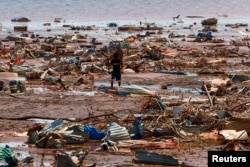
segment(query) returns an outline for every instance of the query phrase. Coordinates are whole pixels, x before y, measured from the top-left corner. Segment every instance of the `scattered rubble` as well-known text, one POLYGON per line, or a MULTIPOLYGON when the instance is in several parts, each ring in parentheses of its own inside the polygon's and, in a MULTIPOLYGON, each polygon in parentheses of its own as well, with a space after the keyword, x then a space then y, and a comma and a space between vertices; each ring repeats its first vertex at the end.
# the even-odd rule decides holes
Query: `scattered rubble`
MULTIPOLYGON (((161 27, 151 24, 136 26, 120 26, 112 22, 107 25, 108 28, 115 28, 117 37, 121 32, 127 35, 124 39, 105 42, 85 34, 85 31, 99 31, 99 27, 93 26, 64 26, 70 32, 79 31, 71 34, 43 37, 37 34, 9 35, 1 40, 0 59, 0 92, 3 99, 6 95, 23 100, 24 105, 28 104, 26 97, 35 95, 30 90, 33 84, 48 89, 55 99, 44 101, 40 106, 46 106, 51 103, 62 105, 74 102, 73 107, 64 109, 68 112, 73 112, 76 105, 80 105, 83 101, 72 100, 66 101, 67 97, 63 93, 77 90, 81 92, 95 91, 93 99, 99 96, 104 101, 95 101, 92 105, 86 107, 89 115, 81 116, 83 108, 74 119, 62 114, 57 116, 51 124, 37 124, 28 128, 27 143, 39 148, 57 150, 53 153, 57 166, 81 166, 91 151, 98 153, 111 153, 122 154, 125 148, 130 157, 134 157, 134 162, 139 163, 179 166, 181 162, 180 150, 186 148, 191 142, 198 145, 202 141, 209 142, 211 138, 223 146, 220 150, 249 150, 249 82, 250 78, 249 71, 249 50, 243 52, 241 47, 249 48, 249 42, 247 38, 226 40, 217 37, 219 32, 208 26, 216 25, 219 20, 215 18, 210 18, 201 22, 203 29, 192 36, 192 41, 188 40, 191 36, 179 35, 177 31, 168 31, 161 27), (124 64, 122 71, 125 77, 147 74, 164 74, 165 78, 149 78, 135 79, 130 83, 123 83, 117 90, 105 85, 95 86, 96 83, 110 74, 110 61, 115 51, 125 53, 121 58, 124 64), (95 141, 98 146, 91 150, 82 150, 76 153, 70 153, 62 151, 69 145, 81 145, 88 144, 95 141), (105 110, 106 105, 112 106, 118 98, 123 98, 121 102, 128 106, 123 108, 122 112, 115 108, 105 110), (196 93, 177 91, 171 92, 171 87, 180 86, 184 87, 193 86, 196 93), (167 148, 172 154, 167 155, 157 154, 167 148), (155 84, 160 88, 147 89, 155 84), (127 98, 132 98, 131 102, 126 104, 127 98), (106 104, 104 99, 113 98, 106 104), (191 78, 190 73, 198 76, 191 78), (95 107, 100 103, 101 107, 95 107), (91 113, 87 108, 91 107, 91 113), (136 107, 133 111, 130 107, 136 107), (101 115, 95 115, 98 111, 101 115)), ((25 120, 39 116, 18 117, 7 117, 3 114, 0 118, 4 120, 25 120)), ((230 25, 230 28, 236 28, 247 25, 237 24, 237 26, 230 25)), ((64 18, 55 18, 54 22, 62 22, 64 18)), ((202 16, 187 16, 191 18, 197 18, 202 16)), ((94 167, 99 162, 91 162, 94 167)), ((26 19, 14 19, 22 22, 26 19)), ((4 157, 0 157, 10 164, 4 157)), ((51 24, 43 24, 48 27, 51 24)), ((36 103, 33 99, 32 103, 36 103)))
POLYGON ((25 17, 17 17, 19 18, 14 18, 10 20, 13 22, 30 22, 31 20, 25 17))
POLYGON ((216 25, 218 21, 216 18, 209 18, 207 19, 202 21, 201 24, 204 25, 216 25))

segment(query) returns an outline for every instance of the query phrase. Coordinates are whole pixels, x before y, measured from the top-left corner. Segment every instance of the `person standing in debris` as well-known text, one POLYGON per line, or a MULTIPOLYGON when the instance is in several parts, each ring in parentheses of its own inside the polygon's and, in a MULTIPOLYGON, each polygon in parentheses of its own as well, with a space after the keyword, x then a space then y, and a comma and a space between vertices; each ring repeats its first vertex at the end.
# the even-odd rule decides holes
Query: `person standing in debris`
POLYGON ((121 85, 121 72, 123 65, 122 58, 123 54, 122 50, 118 50, 113 54, 113 58, 110 63, 113 67, 113 69, 111 75, 111 89, 113 89, 113 85, 115 78, 117 82, 118 81, 119 88, 121 85))

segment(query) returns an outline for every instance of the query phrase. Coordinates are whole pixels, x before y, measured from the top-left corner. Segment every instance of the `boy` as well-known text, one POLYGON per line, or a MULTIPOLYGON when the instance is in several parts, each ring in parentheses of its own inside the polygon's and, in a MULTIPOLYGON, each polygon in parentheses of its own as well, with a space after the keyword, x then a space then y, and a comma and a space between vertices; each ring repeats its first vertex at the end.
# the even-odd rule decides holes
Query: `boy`
POLYGON ((111 89, 113 89, 113 83, 115 79, 118 81, 119 88, 121 85, 121 73, 122 65, 123 67, 122 61, 119 57, 119 53, 116 51, 113 56, 113 58, 110 63, 112 63, 110 64, 114 67, 113 68, 111 75, 111 89))

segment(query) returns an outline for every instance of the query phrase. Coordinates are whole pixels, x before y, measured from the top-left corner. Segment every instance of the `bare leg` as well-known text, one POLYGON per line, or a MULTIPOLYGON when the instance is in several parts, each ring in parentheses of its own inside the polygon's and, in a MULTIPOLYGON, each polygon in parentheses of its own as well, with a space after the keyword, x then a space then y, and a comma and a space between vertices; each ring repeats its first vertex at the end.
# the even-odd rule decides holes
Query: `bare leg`
POLYGON ((121 85, 121 81, 119 79, 118 84, 120 88, 121 85))
POLYGON ((113 80, 111 80, 111 89, 113 89, 113 80))

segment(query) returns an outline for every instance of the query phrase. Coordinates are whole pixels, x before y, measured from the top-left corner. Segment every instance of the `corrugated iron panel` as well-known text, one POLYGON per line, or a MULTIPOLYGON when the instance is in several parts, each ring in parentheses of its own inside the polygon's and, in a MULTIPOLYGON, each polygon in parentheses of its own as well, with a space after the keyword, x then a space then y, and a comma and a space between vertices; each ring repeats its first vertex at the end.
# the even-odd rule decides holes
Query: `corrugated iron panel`
POLYGON ((179 164, 178 160, 170 156, 162 155, 155 153, 141 150, 137 150, 139 151, 136 151, 136 159, 134 161, 137 163, 153 164, 158 165, 165 165, 178 166, 179 164))
POLYGON ((107 132, 108 130, 107 137, 108 139, 113 141, 124 140, 129 140, 130 138, 130 136, 127 129, 126 128, 121 126, 116 123, 112 123, 108 125, 108 128, 107 132))
POLYGON ((63 123, 63 120, 60 118, 57 119, 53 122, 47 125, 42 129, 39 131, 39 134, 45 134, 49 132, 57 129, 61 127, 62 127, 63 123))

